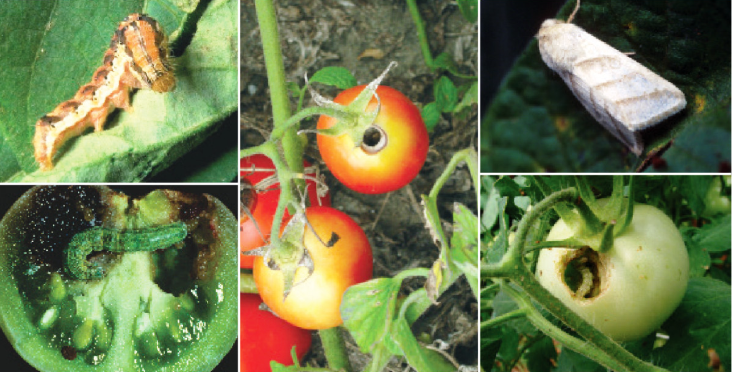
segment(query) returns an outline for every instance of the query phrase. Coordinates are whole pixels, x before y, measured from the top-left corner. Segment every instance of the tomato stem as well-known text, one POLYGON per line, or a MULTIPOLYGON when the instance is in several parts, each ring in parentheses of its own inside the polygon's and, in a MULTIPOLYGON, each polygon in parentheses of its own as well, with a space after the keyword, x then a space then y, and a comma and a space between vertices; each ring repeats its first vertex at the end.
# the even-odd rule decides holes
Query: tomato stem
POLYGON ((319 333, 329 367, 335 370, 350 372, 353 370, 351 366, 341 329, 340 327, 334 327, 332 328, 320 330, 319 333))

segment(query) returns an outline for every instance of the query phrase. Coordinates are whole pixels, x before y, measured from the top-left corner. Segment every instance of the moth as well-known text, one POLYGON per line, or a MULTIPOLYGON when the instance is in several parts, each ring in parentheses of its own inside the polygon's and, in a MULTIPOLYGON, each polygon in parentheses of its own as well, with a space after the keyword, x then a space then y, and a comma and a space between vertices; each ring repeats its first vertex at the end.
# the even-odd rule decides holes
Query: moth
POLYGON ((61 146, 70 138, 81 135, 87 128, 93 127, 95 131, 102 131, 107 117, 115 108, 130 109, 130 89, 149 89, 161 93, 173 90, 175 86, 175 79, 170 61, 167 38, 162 28, 155 19, 144 14, 131 14, 120 23, 111 40, 109 49, 105 52, 102 66, 95 71, 90 83, 80 87, 73 98, 60 104, 51 112, 43 116, 36 122, 33 142, 35 158, 42 171, 53 169, 53 157, 61 146))
POLYGON ((566 22, 554 18, 544 21, 537 35, 539 48, 542 58, 548 67, 558 73, 576 97, 597 121, 639 157, 645 147, 639 131, 657 124, 685 108, 686 104, 685 96, 677 87, 634 60, 571 23, 580 6, 580 0, 577 0, 576 7, 566 22))

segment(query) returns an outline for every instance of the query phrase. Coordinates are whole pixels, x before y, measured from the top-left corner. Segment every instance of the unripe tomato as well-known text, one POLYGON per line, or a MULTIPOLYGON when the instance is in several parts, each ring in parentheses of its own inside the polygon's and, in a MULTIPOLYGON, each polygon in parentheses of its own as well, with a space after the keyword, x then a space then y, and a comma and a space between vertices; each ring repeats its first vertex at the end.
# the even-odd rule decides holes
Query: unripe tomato
MULTIPOLYGON (((267 190, 259 193, 249 193, 242 196, 242 201, 249 209, 257 225, 245 214, 241 214, 239 241, 241 252, 255 249, 264 245, 265 243, 256 227, 257 226, 268 240, 270 234, 274 216, 279 200, 280 195, 279 184, 277 183, 267 190)), ((241 182, 251 185, 255 185, 275 172, 252 172, 248 170, 253 166, 257 169, 275 169, 272 161, 264 155, 257 154, 240 160, 240 174, 241 182)), ((318 199, 315 181, 307 180, 308 197, 312 205, 330 206, 330 193, 318 199)), ((252 269, 254 256, 240 255, 240 268, 252 269)), ((283 220, 287 220, 290 214, 286 211, 283 220)), ((304 160, 305 168, 311 165, 304 160)), ((312 172, 308 176, 316 176, 312 172)))
MULTIPOLYGON (((365 132, 363 145, 357 147, 353 140, 346 134, 337 137, 322 135, 317 136, 318 147, 323 160, 336 178, 345 185, 353 190, 367 194, 376 194, 394 191, 408 184, 419 172, 425 162, 429 146, 429 137, 419 110, 408 98, 395 89, 385 86, 379 86, 376 90, 381 102, 380 110, 372 127, 365 132)), ((351 103, 366 86, 358 86, 343 91, 333 101, 343 105, 351 103)), ((336 124, 337 120, 327 116, 321 116, 317 124, 317 129, 327 129, 336 124)), ((368 111, 376 110, 377 102, 375 97, 369 102, 368 111)))
POLYGON ((263 301, 279 316, 297 327, 314 330, 332 328, 343 323, 339 310, 343 294, 349 286, 371 279, 373 266, 371 247, 363 230, 345 213, 329 207, 311 207, 306 209, 306 215, 313 229, 326 243, 334 232, 338 237, 337 242, 329 248, 320 243, 311 229, 307 226, 303 239, 304 245, 313 260, 314 272, 307 278, 308 269, 304 267, 297 268, 294 281, 295 285, 283 302, 284 280, 282 271, 268 268, 262 257, 255 257, 253 275, 263 301))
POLYGON ((240 294, 240 326, 239 335, 240 355, 240 372, 256 372, 271 371, 270 364, 272 360, 287 366, 292 365, 291 348, 295 346, 296 355, 300 361, 310 348, 312 341, 310 331, 298 328, 279 318, 267 311, 259 310, 259 305, 263 302, 257 294, 240 294))
MULTIPOLYGON (((541 284, 573 311, 607 335, 617 341, 630 341, 639 339, 656 330, 676 309, 684 296, 689 276, 689 259, 682 237, 673 222, 661 210, 649 205, 635 204, 632 222, 623 233, 615 238, 611 250, 602 254, 587 248, 576 250, 560 248, 542 249, 536 268, 536 275, 541 284), (582 281, 582 271, 592 275, 593 281, 582 281), (587 284, 583 290, 581 282, 587 284)), ((546 240, 563 240, 576 234, 560 219, 552 228, 546 240)))

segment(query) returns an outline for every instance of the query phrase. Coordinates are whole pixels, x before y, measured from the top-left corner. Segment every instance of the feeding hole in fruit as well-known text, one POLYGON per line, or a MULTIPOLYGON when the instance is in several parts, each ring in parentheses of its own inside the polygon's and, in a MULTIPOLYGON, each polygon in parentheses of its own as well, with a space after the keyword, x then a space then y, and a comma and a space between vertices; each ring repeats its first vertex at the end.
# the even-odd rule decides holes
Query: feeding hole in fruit
POLYGON ((369 154, 375 154, 379 152, 386 147, 388 141, 387 136, 383 129, 376 125, 372 125, 365 131, 363 137, 363 141, 361 145, 362 150, 369 154))
POLYGON ((577 250, 570 254, 567 259, 563 277, 564 282, 572 293, 574 297, 585 299, 590 299, 598 296, 602 291, 603 278, 606 274, 606 271, 597 252, 588 247, 577 250))

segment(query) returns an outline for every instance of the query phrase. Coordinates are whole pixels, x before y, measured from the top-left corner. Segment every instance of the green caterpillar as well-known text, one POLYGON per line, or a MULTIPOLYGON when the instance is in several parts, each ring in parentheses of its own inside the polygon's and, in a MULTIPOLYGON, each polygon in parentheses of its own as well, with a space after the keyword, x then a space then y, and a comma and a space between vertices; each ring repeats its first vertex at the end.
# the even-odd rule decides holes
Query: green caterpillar
POLYGON ((94 251, 124 252, 147 251, 152 251, 166 248, 183 240, 187 235, 187 229, 185 224, 181 222, 145 229, 121 231, 123 230, 100 227, 94 227, 74 235, 65 251, 64 262, 66 270, 73 278, 84 280, 99 279, 105 275, 103 267, 96 265, 92 265, 87 261, 87 256, 94 251))

